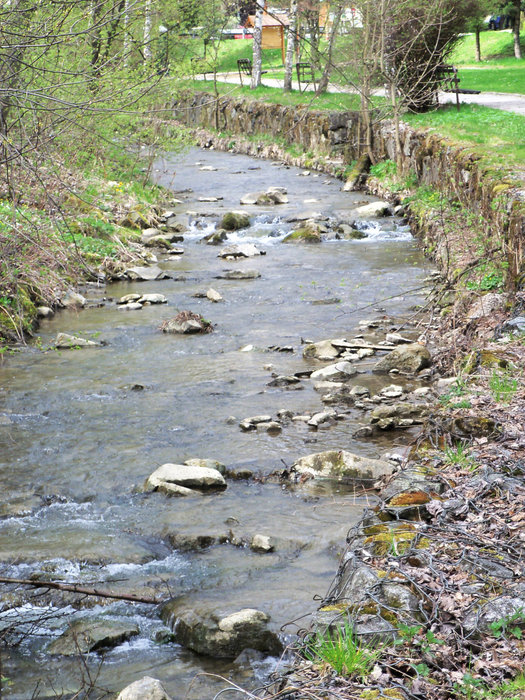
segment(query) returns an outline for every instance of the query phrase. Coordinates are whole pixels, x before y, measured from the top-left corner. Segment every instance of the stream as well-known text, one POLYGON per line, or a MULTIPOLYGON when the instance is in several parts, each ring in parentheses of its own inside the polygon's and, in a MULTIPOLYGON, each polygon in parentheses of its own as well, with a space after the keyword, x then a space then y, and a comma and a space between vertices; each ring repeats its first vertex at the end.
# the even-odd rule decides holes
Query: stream
MULTIPOLYGON (((42 352, 36 346, 7 358, 0 366, 0 575, 21 578, 42 577, 144 595, 184 598, 197 606, 204 601, 233 609, 256 608, 271 615, 271 628, 290 640, 298 629, 307 627, 318 596, 323 596, 335 574, 346 533, 375 496, 348 486, 321 482, 285 487, 276 479, 260 479, 310 453, 339 448, 375 458, 407 443, 407 433, 395 432, 367 441, 351 438, 357 427, 367 422, 362 410, 345 408, 342 419, 315 431, 302 421, 287 421, 279 434, 240 431, 239 422, 245 417, 288 410, 299 416, 324 410, 320 395, 308 379, 290 387, 268 387, 272 374, 287 375, 324 366, 320 361, 303 359, 304 342, 374 333, 358 321, 380 318, 388 331, 423 298, 409 290, 419 287, 430 269, 407 229, 396 217, 369 220, 363 240, 326 240, 321 245, 283 244, 282 238, 298 224, 286 220, 312 212, 341 221, 353 221, 355 207, 375 199, 359 193, 343 193, 340 182, 327 176, 240 155, 192 149, 186 153, 169 155, 155 164, 155 180, 174 191, 176 216, 186 225, 182 256, 159 255, 159 264, 172 278, 153 282, 120 282, 104 288, 88 287, 86 296, 97 304, 78 312, 65 310, 41 324, 39 335, 45 348, 60 331, 104 341, 104 347, 42 352), (229 480, 225 492, 181 498, 140 491, 145 479, 160 465, 194 458, 215 459, 232 469, 248 469, 258 478, 229 480), (218 258, 219 247, 200 243, 224 212, 240 209, 239 200, 246 192, 265 191, 269 186, 286 187, 289 204, 241 207, 251 218, 251 227, 229 234, 227 243, 253 242, 267 254, 233 263, 218 258), (270 535, 276 550, 265 555, 226 543, 195 551, 175 550, 169 535, 212 535, 229 529, 241 536, 270 535), (157 329, 162 321, 185 309, 200 313, 215 325, 208 335, 166 335, 157 329), (115 303, 122 295, 133 293, 163 293, 169 305, 150 305, 136 311, 121 311, 115 303), (259 279, 217 279, 226 268, 259 271, 259 279), (212 287, 225 298, 221 304, 193 296, 212 287), (218 202, 199 201, 222 196, 218 202)), ((146 674, 161 680, 173 700, 212 698, 225 682, 204 673, 224 675, 249 688, 261 682, 277 663, 273 657, 238 663, 199 656, 169 640, 155 606, 114 601, 70 607, 78 597, 16 590, 2 596, 4 605, 16 605, 18 618, 26 623, 18 645, 3 652, 4 698, 70 697, 88 668, 98 688, 114 692, 146 674), (91 654, 85 669, 76 658, 48 654, 47 647, 72 619, 95 616, 135 622, 140 634, 103 654, 91 654)), ((368 358, 352 381, 376 391, 392 381, 369 372, 377 358, 368 358)), ((0 613, 0 628, 10 618, 0 613)))

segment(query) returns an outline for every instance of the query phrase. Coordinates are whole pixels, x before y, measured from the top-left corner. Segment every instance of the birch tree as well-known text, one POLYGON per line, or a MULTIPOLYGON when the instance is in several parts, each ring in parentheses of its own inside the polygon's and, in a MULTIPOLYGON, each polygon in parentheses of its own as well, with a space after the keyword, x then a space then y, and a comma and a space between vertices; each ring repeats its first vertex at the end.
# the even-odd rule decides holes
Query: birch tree
POLYGON ((257 0, 257 6, 255 18, 255 23, 253 35, 253 50, 252 71, 250 87, 251 89, 255 89, 261 85, 262 63, 262 24, 264 8, 264 0, 257 0))
POLYGON ((287 47, 285 61, 284 91, 292 91, 292 79, 294 59, 294 54, 296 43, 298 4, 298 0, 290 0, 289 20, 289 24, 287 32, 287 47))

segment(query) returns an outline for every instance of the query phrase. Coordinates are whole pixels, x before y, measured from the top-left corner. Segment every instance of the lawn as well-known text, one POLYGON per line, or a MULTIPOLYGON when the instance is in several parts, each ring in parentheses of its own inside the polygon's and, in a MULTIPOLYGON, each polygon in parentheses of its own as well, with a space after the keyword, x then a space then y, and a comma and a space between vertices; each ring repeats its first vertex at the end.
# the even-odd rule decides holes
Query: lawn
POLYGON ((406 122, 415 127, 426 127, 456 143, 465 144, 484 157, 487 162, 499 167, 516 166, 525 167, 525 117, 477 105, 462 105, 459 112, 451 105, 435 111, 422 114, 408 114, 403 117, 406 122))
MULTIPOLYGON (((525 94, 525 59, 514 59, 513 40, 513 34, 508 30, 501 31, 488 31, 482 32, 481 37, 482 63, 475 62, 475 38, 473 34, 465 35, 460 41, 450 57, 450 62, 458 66, 460 79, 462 88, 479 90, 483 92, 501 92, 525 94)), ((521 39, 523 55, 525 56, 525 32, 521 39)))

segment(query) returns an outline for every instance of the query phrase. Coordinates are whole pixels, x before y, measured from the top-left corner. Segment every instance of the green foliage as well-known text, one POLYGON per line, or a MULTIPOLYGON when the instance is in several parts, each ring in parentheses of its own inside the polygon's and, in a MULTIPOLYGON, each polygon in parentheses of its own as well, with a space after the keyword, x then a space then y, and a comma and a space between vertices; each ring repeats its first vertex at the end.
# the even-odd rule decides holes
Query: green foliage
POLYGON ((494 400, 505 404, 510 402, 517 391, 519 384, 518 379, 512 377, 509 370, 505 371, 500 371, 494 369, 490 378, 489 379, 489 389, 491 390, 494 400))
POLYGON ((522 628, 518 625, 523 625, 525 622, 525 610, 521 608, 509 616, 504 617, 489 624, 489 627, 495 638, 506 637, 514 637, 521 640, 523 636, 522 628))
POLYGON ((457 402, 457 398, 467 394, 467 380, 462 377, 457 377, 455 381, 448 389, 448 390, 439 397, 439 402, 444 406, 452 406, 456 408, 469 408, 471 405, 470 400, 466 399, 457 402))
POLYGON ((393 161, 389 159, 386 159, 370 167, 370 173, 371 175, 380 179, 387 177, 390 177, 397 174, 397 164, 393 161))
MULTIPOLYGON (((481 31, 480 39, 483 64, 482 71, 494 65, 498 68, 517 69, 522 68, 522 62, 514 58, 513 34, 509 32, 493 31, 481 31)), ((451 55, 451 62, 458 66, 465 65, 477 67, 481 64, 475 62, 475 34, 467 34, 458 41, 451 55)), ((522 52, 525 54, 525 33, 521 32, 521 40, 522 52)), ((498 84, 497 91, 506 92, 516 92, 519 90, 504 90, 498 84)), ((463 77, 467 78, 467 71, 461 74, 463 85, 463 77)), ((495 89, 493 82, 491 90, 495 89)))
POLYGON ((502 289, 505 282, 505 275, 508 268, 508 263, 504 261, 496 262, 492 261, 481 265, 477 268, 475 272, 477 276, 476 279, 471 279, 467 281, 466 288, 485 291, 502 289))
POLYGON ((459 441, 453 446, 444 449, 445 461, 447 464, 454 465, 464 469, 467 468, 472 470, 476 468, 476 463, 471 453, 471 450, 467 442, 459 441))
POLYGON ((454 697, 464 700, 523 700, 525 688, 525 676, 522 672, 513 680, 491 688, 480 678, 476 678, 470 673, 465 673, 461 681, 453 684, 454 697))
POLYGON ((370 648, 355 640, 352 628, 348 620, 343 627, 338 627, 333 633, 328 630, 323 633, 317 632, 314 637, 306 641, 303 651, 304 656, 315 664, 323 666, 327 665, 333 668, 337 674, 343 676, 354 677, 362 681, 368 676, 381 652, 379 648, 370 648))

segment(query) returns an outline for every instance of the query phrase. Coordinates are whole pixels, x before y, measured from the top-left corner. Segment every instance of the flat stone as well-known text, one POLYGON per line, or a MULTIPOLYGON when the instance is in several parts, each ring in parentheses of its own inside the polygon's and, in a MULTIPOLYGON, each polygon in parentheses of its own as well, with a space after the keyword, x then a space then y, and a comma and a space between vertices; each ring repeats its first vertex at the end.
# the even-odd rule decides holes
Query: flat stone
POLYGON ((258 256, 267 254, 266 252, 259 249, 252 243, 245 243, 241 244, 236 244, 228 246, 219 252, 218 257, 225 258, 246 258, 258 256))
POLYGON ((94 621, 80 620, 72 623, 63 634, 49 645, 48 649, 49 653, 69 656, 88 653, 103 648, 114 647, 138 634, 139 630, 135 624, 127 622, 119 622, 103 619, 94 621))
POLYGON ((117 304, 127 304, 130 302, 136 302, 141 298, 141 294, 129 294, 122 296, 117 302, 117 304))
POLYGON ((383 476, 390 475, 393 469, 392 465, 386 461, 367 458, 344 450, 332 450, 306 456, 295 462, 294 466, 296 473, 308 475, 315 478, 330 479, 340 481, 356 479, 376 480, 383 476))
POLYGON ((141 303, 137 302, 130 302, 126 304, 120 304, 117 308, 121 311, 140 310, 143 308, 141 303))
POLYGON ((139 266, 134 266, 126 269, 124 274, 128 277, 128 279, 139 281, 152 281, 165 279, 169 277, 168 273, 156 266, 143 267, 139 266))
POLYGON ((168 302, 167 298, 161 294, 149 293, 151 294, 145 294, 140 297, 137 301, 141 304, 153 304, 151 305, 160 304, 167 304, 168 302))
POLYGON ((357 369, 347 362, 342 361, 328 366, 315 371, 311 374, 311 379, 315 380, 316 379, 332 381, 345 380, 353 376, 357 373, 357 369))
POLYGON ((358 207, 352 211, 356 217, 363 218, 373 218, 387 216, 390 212, 390 203, 383 201, 376 201, 358 207))
POLYGON ((222 489, 226 488, 226 483, 223 476, 218 470, 199 466, 194 466, 168 463, 163 465, 153 472, 148 478, 145 483, 144 489, 147 491, 157 491, 162 484, 173 484, 190 489, 208 490, 209 489, 222 489))
POLYGON ((333 410, 329 410, 317 413, 312 416, 312 418, 308 421, 308 425, 312 427, 318 427, 318 426, 328 422, 332 422, 336 416, 336 412, 333 410))
POLYGON ((64 333, 58 333, 55 339, 54 346, 59 349, 76 349, 80 347, 100 347, 100 343, 77 336, 64 333))

